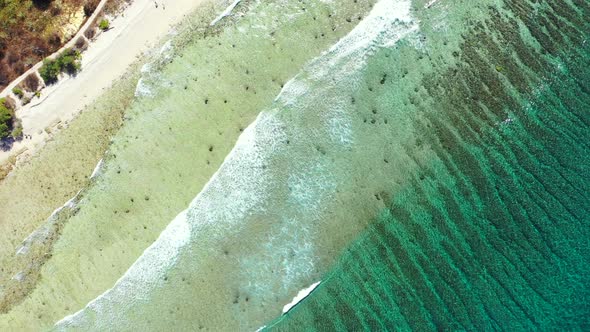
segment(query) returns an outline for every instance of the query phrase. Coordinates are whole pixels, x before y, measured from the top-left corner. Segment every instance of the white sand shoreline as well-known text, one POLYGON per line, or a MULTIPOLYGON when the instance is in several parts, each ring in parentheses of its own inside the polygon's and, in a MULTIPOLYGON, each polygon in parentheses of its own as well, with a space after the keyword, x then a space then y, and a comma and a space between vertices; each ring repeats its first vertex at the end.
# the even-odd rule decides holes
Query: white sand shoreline
POLYGON ((111 29, 103 33, 92 42, 83 54, 81 72, 74 77, 64 76, 58 83, 43 89, 41 99, 36 99, 17 111, 17 116, 22 122, 24 135, 30 137, 15 142, 9 151, 0 151, 0 165, 13 156, 18 156, 19 161, 36 153, 51 136, 51 130, 61 124, 66 124, 88 105, 102 94, 116 80, 123 75, 129 66, 151 48, 168 33, 170 29, 207 0, 134 0, 121 14, 111 20, 111 29))

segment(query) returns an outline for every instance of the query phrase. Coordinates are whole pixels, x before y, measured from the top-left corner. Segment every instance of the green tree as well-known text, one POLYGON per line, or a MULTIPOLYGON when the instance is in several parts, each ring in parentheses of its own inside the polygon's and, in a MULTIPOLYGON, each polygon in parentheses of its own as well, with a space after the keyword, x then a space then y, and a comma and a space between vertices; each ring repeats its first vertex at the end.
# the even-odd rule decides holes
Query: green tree
POLYGON ((4 100, 6 99, 2 98, 0 100, 0 139, 5 139, 10 135, 14 115, 14 111, 5 106, 4 100))
POLYGON ((46 59, 43 62, 43 66, 39 69, 39 73, 40 75, 43 79, 46 84, 52 84, 56 82, 57 82, 59 73, 61 72, 59 65, 59 64, 56 60, 46 59))
POLYGON ((12 91, 18 98, 22 98, 24 96, 24 92, 18 87, 14 87, 12 91))
POLYGON ((80 60, 81 56, 79 51, 71 49, 67 49, 57 59, 60 71, 64 71, 71 75, 76 74, 81 68, 80 60))
POLYGON ((71 75, 76 74, 81 68, 81 62, 80 64, 81 55, 79 51, 69 48, 71 49, 67 49, 54 60, 49 59, 45 59, 43 65, 39 70, 39 72, 46 84, 52 84, 57 82, 59 74, 64 71, 71 75))

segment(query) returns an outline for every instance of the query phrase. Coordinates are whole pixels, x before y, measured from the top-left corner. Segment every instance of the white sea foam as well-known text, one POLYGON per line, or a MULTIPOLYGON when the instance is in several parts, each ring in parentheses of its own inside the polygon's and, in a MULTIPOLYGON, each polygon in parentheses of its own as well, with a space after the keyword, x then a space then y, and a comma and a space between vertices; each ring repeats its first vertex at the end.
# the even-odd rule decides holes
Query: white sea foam
POLYGON ((211 26, 215 25, 216 23, 225 17, 229 15, 230 15, 234 8, 238 5, 241 0, 236 0, 228 6, 225 10, 210 23, 211 26))
MULTIPOLYGON (((357 73, 366 65, 366 58, 372 54, 376 48, 392 46, 402 38, 418 30, 418 22, 411 16, 411 0, 381 0, 375 4, 369 15, 358 24, 349 34, 339 41, 323 54, 310 64, 309 69, 305 71, 305 75, 310 75, 309 79, 320 79, 329 75, 336 77, 347 77, 352 73, 357 73), (355 61, 350 61, 353 57, 355 61)), ((284 87, 276 99, 288 104, 293 98, 304 95, 308 91, 299 87, 303 84, 300 73, 284 87), (289 85, 294 85, 297 89, 291 89, 289 85)))
POLYGON ((79 197, 81 191, 78 191, 74 197, 69 200, 60 207, 54 210, 50 216, 47 219, 44 224, 39 227, 23 240, 22 244, 18 247, 16 251, 16 255, 26 255, 29 251, 32 245, 36 243, 44 241, 51 233, 53 231, 53 227, 58 221, 58 217, 61 212, 65 209, 72 209, 76 207, 76 203, 79 197))
POLYGON ((298 294, 294 297, 292 301, 284 306, 283 309, 283 314, 287 313, 290 310, 297 304, 307 297, 321 282, 322 281, 319 281, 314 283, 310 286, 304 289, 300 290, 298 294))
POLYGON ((140 78, 138 81, 134 95, 136 96, 134 97, 143 97, 152 96, 153 94, 152 90, 150 88, 146 83, 144 79, 145 78, 140 78))
POLYGON ((104 164, 104 160, 102 159, 101 158, 95 167, 90 177, 90 179, 92 179, 99 175, 101 171, 103 164, 104 164))
POLYGON ((25 273, 22 271, 20 271, 12 277, 12 280, 17 280, 15 281, 21 282, 25 280, 25 273))
POLYGON ((172 40, 168 40, 168 41, 164 43, 164 44, 160 49, 159 53, 163 60, 170 60, 172 57, 174 53, 174 48, 172 44, 172 40))
POLYGON ((152 68, 152 63, 148 63, 150 62, 143 64, 140 70, 141 73, 147 73, 151 72, 152 68))
POLYGON ((279 294, 289 294, 293 286, 302 280, 306 280, 313 273, 315 266, 315 248, 313 244, 313 237, 309 226, 301 223, 297 218, 289 218, 285 217, 268 233, 272 234, 262 243, 263 255, 246 255, 240 259, 240 278, 246 281, 241 288, 247 293, 271 298, 279 294))
POLYGON ((190 207, 177 216, 166 228, 157 240, 152 244, 117 282, 113 287, 91 302, 83 309, 56 322, 56 329, 65 329, 90 324, 99 329, 108 329, 111 323, 123 320, 126 310, 142 300, 148 300, 150 290, 159 285, 165 272, 174 264, 182 247, 190 241, 193 232, 196 237, 200 228, 220 220, 228 220, 237 222, 258 203, 256 192, 265 187, 263 181, 249 181, 256 178, 242 177, 241 174, 233 177, 231 168, 239 169, 245 166, 251 171, 264 163, 264 147, 273 150, 273 142, 280 137, 279 128, 273 129, 272 118, 261 114, 253 124, 246 128, 237 143, 220 168, 194 200, 190 207), (255 134, 257 126, 267 123, 271 130, 255 134), (90 321, 93 315, 83 315, 92 312, 103 315, 104 319, 90 321), (230 212, 226 212, 226 199, 232 202, 233 208, 230 212), (254 161, 254 165, 243 165, 244 160, 254 161), (220 172, 225 173, 226 177, 219 177, 220 172), (229 197, 217 197, 220 193, 229 197))
POLYGON ((115 286, 92 301, 85 308, 74 314, 65 317, 55 324, 60 328, 67 328, 90 322, 84 320, 87 316, 80 315, 83 310, 90 310, 104 315, 110 319, 93 321, 95 328, 99 330, 107 330, 112 322, 125 319, 125 312, 121 307, 127 308, 140 301, 149 301, 149 295, 148 290, 162 283, 164 279, 162 277, 175 262, 180 250, 190 241, 190 229, 187 219, 187 211, 185 210, 178 215, 167 227, 158 238, 117 282, 115 286))
POLYGON ((317 214, 320 208, 323 204, 323 199, 327 198, 336 188, 336 179, 334 179, 329 169, 330 166, 324 161, 319 161, 315 164, 309 165, 307 167, 295 170, 290 174, 287 181, 290 191, 289 198, 303 210, 307 211, 309 215, 312 213, 317 214))
POLYGON ((339 144, 346 147, 351 147, 354 142, 354 137, 352 127, 352 123, 350 117, 346 114, 344 110, 336 106, 333 111, 329 113, 325 120, 329 129, 329 133, 333 144, 339 144))
POLYGON ((431 7, 440 0, 432 0, 428 2, 424 7, 426 9, 430 8, 431 7))
POLYGON ((162 81, 160 75, 156 69, 161 65, 169 62, 174 57, 174 47, 171 39, 163 44, 157 52, 152 51, 146 55, 152 58, 152 60, 144 64, 140 69, 141 75, 136 86, 134 97, 154 97, 155 95, 156 88, 160 86, 170 86, 170 82, 162 81))

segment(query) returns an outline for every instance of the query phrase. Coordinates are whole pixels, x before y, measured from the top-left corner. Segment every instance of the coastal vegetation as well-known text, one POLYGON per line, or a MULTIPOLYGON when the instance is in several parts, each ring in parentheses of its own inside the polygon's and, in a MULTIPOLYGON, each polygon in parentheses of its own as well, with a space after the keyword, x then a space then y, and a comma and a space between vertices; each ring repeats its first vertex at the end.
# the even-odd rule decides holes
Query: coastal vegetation
POLYGON ((17 97, 22 98, 24 95, 24 93, 22 89, 18 87, 14 87, 12 91, 17 97))
POLYGON ((9 136, 10 130, 10 128, 12 124, 13 115, 14 115, 13 111, 5 106, 3 102, 1 103, 0 104, 0 139, 3 139, 9 136))
POLYGON ((78 26, 83 22, 84 14, 89 15, 91 9, 95 8, 97 1, 93 0, 63 0, 59 1, 41 0, 0 0, 0 90, 36 63, 59 49, 71 36, 65 27, 73 25, 78 26))
POLYGON ((22 127, 17 119, 16 119, 14 111, 14 103, 6 98, 0 98, 0 141, 10 137, 17 139, 22 136, 22 127))
POLYGON ((99 28, 104 31, 108 30, 110 26, 110 24, 108 20, 106 19, 102 19, 99 24, 99 28))
POLYGON ((84 5, 83 7, 84 13, 87 17, 91 16, 94 11, 98 5, 100 1, 101 0, 87 0, 84 5))
MULTIPOLYGON (((66 43, 73 34, 96 9, 101 0, 0 0, 0 90, 4 89, 7 85, 30 68, 36 63, 55 52, 66 43)), ((102 10, 105 15, 112 15, 131 2, 131 0, 108 0, 102 10)), ((90 39, 94 36, 94 30, 97 25, 101 25, 101 29, 105 30, 110 27, 110 22, 106 20, 101 20, 86 32, 86 37, 90 39)), ((77 43, 76 48, 83 49, 87 46, 84 42, 77 43)))
POLYGON ((39 73, 47 85, 57 82, 59 75, 64 72, 70 75, 75 75, 81 68, 80 60, 81 56, 80 51, 73 49, 67 49, 55 59, 45 59, 43 65, 39 70, 39 73))
POLYGON ((40 81, 36 73, 31 73, 25 78, 21 84, 24 90, 30 91, 31 92, 35 92, 39 89, 40 85, 40 81))

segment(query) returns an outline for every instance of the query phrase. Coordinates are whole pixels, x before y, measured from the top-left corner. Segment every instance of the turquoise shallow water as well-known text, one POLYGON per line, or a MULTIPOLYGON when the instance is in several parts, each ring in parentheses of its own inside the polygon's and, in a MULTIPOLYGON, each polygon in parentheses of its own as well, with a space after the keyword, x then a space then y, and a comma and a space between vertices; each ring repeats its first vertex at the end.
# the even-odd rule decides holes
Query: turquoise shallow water
MULTIPOLYGON (((587 1, 498 1, 481 6, 471 20, 465 22, 459 47, 455 48, 440 34, 442 45, 427 45, 431 35, 424 33, 426 65, 413 66, 420 78, 413 93, 404 96, 403 106, 390 108, 387 112, 415 112, 413 125, 421 132, 421 144, 430 146, 436 155, 426 160, 415 158, 417 169, 402 189, 388 190, 380 195, 387 203, 365 232, 349 246, 313 293, 285 315, 268 324, 269 330, 290 331, 377 330, 423 331, 494 330, 519 331, 586 331, 590 329, 590 118, 590 25, 587 19, 590 7, 587 1), (443 58, 446 51, 457 61, 443 58)), ((377 54, 369 63, 374 65, 374 81, 393 68, 377 54)), ((403 44, 382 53, 386 57, 405 52, 403 44)), ((413 147, 407 146, 406 153, 414 155, 413 147)), ((448 29, 459 29, 457 25, 449 24, 448 29)), ((454 14, 449 5, 449 16, 454 14)))

